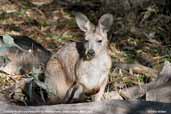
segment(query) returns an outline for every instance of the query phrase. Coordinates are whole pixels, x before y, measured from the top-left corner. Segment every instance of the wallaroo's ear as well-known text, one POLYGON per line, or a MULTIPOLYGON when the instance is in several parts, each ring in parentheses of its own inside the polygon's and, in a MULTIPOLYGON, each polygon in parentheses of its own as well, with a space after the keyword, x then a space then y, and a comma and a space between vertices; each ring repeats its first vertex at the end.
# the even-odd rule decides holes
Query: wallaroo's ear
POLYGON ((109 13, 105 14, 102 16, 101 17, 99 20, 98 25, 99 30, 100 28, 100 32, 108 32, 110 29, 113 23, 113 15, 111 14, 107 14, 109 13))
POLYGON ((88 16, 86 16, 83 14, 79 12, 75 13, 76 22, 78 26, 82 31, 87 32, 94 29, 94 25, 91 23, 87 17, 88 16))

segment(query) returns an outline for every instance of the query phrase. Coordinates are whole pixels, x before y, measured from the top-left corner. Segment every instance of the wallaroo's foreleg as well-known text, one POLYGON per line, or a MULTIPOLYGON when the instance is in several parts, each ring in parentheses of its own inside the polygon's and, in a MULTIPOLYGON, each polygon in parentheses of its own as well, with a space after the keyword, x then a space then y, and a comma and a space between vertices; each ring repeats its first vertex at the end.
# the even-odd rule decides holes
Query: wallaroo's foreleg
POLYGON ((107 84, 108 78, 106 78, 101 86, 99 91, 94 95, 92 96, 92 100, 95 101, 101 101, 102 99, 103 93, 104 95, 105 88, 107 84))

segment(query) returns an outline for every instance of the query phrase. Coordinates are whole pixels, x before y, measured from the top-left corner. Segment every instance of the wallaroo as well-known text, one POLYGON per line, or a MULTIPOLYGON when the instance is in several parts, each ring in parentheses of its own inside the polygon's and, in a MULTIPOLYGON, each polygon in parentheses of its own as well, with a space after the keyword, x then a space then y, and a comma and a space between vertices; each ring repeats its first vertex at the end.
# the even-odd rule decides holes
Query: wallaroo
POLYGON ((50 92, 48 92, 48 103, 52 104, 59 103, 69 103, 76 102, 84 100, 88 96, 92 98, 92 100, 97 101, 101 100, 106 85, 108 80, 108 76, 111 66, 111 58, 108 52, 108 45, 107 34, 113 22, 113 16, 110 14, 105 14, 99 19, 97 27, 91 23, 85 15, 81 13, 75 13, 77 26, 85 33, 84 42, 73 42, 67 43, 53 55, 49 60, 46 67, 45 76, 45 83, 38 82, 38 85, 50 92))

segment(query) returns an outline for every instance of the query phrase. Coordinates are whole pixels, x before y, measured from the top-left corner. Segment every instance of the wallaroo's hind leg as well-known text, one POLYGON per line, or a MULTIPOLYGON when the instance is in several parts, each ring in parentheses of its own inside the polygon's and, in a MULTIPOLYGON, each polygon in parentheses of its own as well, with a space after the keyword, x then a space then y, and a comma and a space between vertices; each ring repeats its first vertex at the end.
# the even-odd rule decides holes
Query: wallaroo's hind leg
POLYGON ((101 101, 102 99, 103 93, 104 95, 105 88, 107 84, 108 79, 107 79, 103 82, 102 87, 101 85, 99 92, 98 90, 98 94, 97 92, 96 94, 92 96, 92 101, 101 101))
POLYGON ((79 84, 74 84, 67 92, 67 93, 64 99, 64 103, 72 103, 77 102, 84 101, 86 97, 83 91, 84 91, 83 88, 83 86, 79 84))

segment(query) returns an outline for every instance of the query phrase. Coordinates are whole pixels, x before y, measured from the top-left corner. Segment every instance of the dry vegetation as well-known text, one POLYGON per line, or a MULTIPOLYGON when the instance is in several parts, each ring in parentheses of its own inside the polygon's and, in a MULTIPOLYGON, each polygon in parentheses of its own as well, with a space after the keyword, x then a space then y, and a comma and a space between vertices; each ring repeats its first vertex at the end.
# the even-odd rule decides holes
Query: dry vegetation
MULTIPOLYGON (((99 7, 99 4, 92 0, 92 7, 98 7, 94 9, 88 8, 81 11, 83 12, 91 18, 91 20, 95 22, 98 17, 105 12, 111 12, 114 16, 114 22, 112 30, 109 34, 110 38, 110 43, 109 47, 111 51, 110 52, 113 59, 113 66, 110 75, 110 79, 106 91, 118 90, 124 88, 131 87, 137 85, 139 86, 152 80, 155 78, 163 63, 165 59, 171 60, 171 18, 170 9, 167 9, 167 7, 163 7, 156 4, 151 4, 145 7, 137 9, 126 14, 121 14, 110 11, 110 9, 105 10, 103 7, 99 7)), ((0 35, 8 34, 13 35, 25 35, 30 37, 40 43, 45 47, 52 51, 56 51, 62 44, 68 41, 76 41, 80 40, 83 36, 81 32, 76 25, 74 18, 73 13, 70 8, 60 6, 54 2, 48 3, 44 5, 38 5, 35 3, 27 2, 27 0, 20 0, 22 1, 14 0, 0 0, 0 35)), ((2 73, 0 75, 0 91, 16 83, 20 76, 17 76, 12 78, 2 73)))

